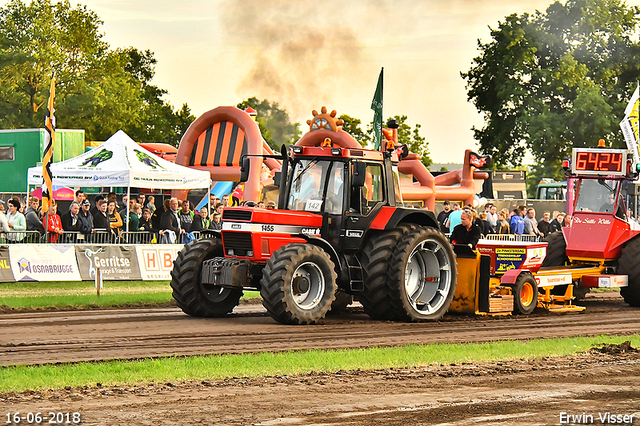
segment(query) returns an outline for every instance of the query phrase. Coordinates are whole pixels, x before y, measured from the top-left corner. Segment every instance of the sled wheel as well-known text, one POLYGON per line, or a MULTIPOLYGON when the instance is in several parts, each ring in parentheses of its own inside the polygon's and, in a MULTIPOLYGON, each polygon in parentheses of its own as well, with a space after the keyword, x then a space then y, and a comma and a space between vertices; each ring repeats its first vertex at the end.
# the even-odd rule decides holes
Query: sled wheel
POLYGON ((216 238, 204 238, 187 244, 179 253, 174 263, 174 267, 171 273, 171 279, 172 294, 178 306, 188 315, 200 317, 219 317, 230 313, 238 304, 243 293, 242 289, 227 288, 211 285, 201 284, 201 269, 204 261, 216 257, 223 256, 223 247, 221 241, 216 238))
POLYGON ((525 315, 531 314, 537 305, 538 293, 538 288, 535 280, 530 274, 523 274, 519 276, 513 289, 514 303, 514 313, 525 315))

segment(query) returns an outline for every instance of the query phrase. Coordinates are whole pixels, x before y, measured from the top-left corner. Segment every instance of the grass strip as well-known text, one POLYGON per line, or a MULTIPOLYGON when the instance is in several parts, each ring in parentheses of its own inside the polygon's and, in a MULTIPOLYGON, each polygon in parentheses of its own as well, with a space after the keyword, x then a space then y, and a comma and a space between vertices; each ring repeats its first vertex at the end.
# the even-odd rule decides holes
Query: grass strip
POLYGON ((455 344, 411 345, 390 348, 384 347, 344 350, 317 350, 252 354, 175 357, 121 361, 93 362, 37 366, 13 366, 0 368, 0 392, 51 389, 59 389, 68 386, 77 387, 81 386, 139 384, 153 382, 223 379, 233 377, 255 377, 303 374, 313 372, 333 372, 341 370, 399 368, 406 368, 465 362, 486 362, 574 355, 599 344, 618 344, 630 339, 634 347, 640 346, 640 335, 624 336, 599 335, 594 337, 547 338, 524 341, 504 341, 481 343, 455 344))
MULTIPOLYGON (((172 293, 169 281, 105 281, 99 297, 97 296, 94 282, 85 281, 83 282, 30 282, 4 283, 0 284, 0 307, 4 309, 88 308, 95 307, 142 306, 165 304, 173 302, 172 293)), ((248 291, 244 293, 243 299, 251 299, 259 297, 259 292, 248 291)))

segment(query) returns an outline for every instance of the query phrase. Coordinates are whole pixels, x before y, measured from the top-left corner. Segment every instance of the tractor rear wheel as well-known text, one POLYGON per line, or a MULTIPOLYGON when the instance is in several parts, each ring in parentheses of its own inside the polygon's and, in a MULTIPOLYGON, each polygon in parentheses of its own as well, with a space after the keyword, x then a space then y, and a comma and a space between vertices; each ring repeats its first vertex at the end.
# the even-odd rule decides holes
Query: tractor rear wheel
POLYGON ((172 294, 178 306, 188 315, 200 317, 221 317, 231 312, 238 304, 244 292, 240 289, 201 284, 201 269, 204 261, 216 257, 224 256, 222 242, 217 238, 204 238, 187 244, 177 255, 171 275, 172 294))
POLYGON ((564 266, 568 259, 566 252, 566 241, 562 232, 555 232, 548 235, 544 240, 548 243, 546 255, 542 265, 543 267, 564 266))
POLYGON ((621 288, 620 293, 626 303, 633 307, 640 307, 640 262, 637 261, 640 259, 640 237, 637 237, 627 242, 623 247, 618 263, 618 273, 624 275, 628 275, 628 286, 621 288))
POLYGON ((324 318, 335 299, 337 274, 335 270, 335 265, 327 253, 319 247, 304 243, 293 243, 281 247, 274 252, 263 270, 263 276, 261 280, 261 294, 264 306, 272 318, 283 324, 313 324, 324 318))
POLYGON ((389 295, 388 276, 392 254, 400 238, 416 226, 409 225, 401 225, 393 230, 384 232, 369 239, 364 248, 362 266, 364 277, 365 286, 363 291, 358 294, 358 300, 363 306, 365 313, 373 319, 380 320, 390 320, 394 318, 394 314, 389 295))
POLYGON ((531 314, 537 305, 538 295, 538 288, 535 279, 529 274, 526 273, 519 276, 513 289, 514 303, 514 313, 518 314, 527 315, 531 314))
POLYGON ((445 236, 436 229, 421 227, 413 230, 402 237, 396 246, 390 260, 389 283, 391 302, 396 319, 406 321, 415 321, 436 320, 442 317, 448 309, 454 296, 456 284, 456 262, 453 248, 445 236))

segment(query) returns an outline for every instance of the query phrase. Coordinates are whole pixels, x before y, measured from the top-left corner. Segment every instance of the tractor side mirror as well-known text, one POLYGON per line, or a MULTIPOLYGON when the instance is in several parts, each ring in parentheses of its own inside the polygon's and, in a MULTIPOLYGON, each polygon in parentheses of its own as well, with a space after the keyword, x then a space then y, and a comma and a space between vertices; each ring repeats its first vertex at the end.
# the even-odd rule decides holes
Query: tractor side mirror
POLYGON ((282 172, 280 171, 276 171, 274 174, 274 179, 273 177, 274 183, 274 184, 276 187, 280 187, 280 185, 282 177, 282 172))
POLYGON ((249 157, 244 156, 241 160, 241 165, 240 182, 245 182, 249 179, 250 167, 250 161, 249 157))
POLYGON ((365 182, 366 172, 366 164, 362 162, 354 162, 353 164, 354 166, 352 179, 352 183, 353 187, 360 187, 364 186, 365 182))

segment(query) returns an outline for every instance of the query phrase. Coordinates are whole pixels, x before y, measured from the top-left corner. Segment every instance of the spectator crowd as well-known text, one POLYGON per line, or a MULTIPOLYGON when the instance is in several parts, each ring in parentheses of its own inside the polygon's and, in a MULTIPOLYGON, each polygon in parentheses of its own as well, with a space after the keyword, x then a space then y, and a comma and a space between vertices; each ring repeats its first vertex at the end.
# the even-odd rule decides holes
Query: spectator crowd
MULTIPOLYGON (((222 211, 232 203, 241 204, 237 198, 225 195, 220 199, 212 195, 210 199, 211 213, 206 205, 196 210, 190 200, 167 199, 158 207, 155 203, 155 196, 142 193, 132 196, 129 201, 126 194, 119 201, 117 194, 111 192, 106 195, 95 195, 92 203, 82 190, 78 190, 67 211, 59 211, 57 203, 53 201, 48 212, 43 214, 38 197, 30 197, 22 200, 16 196, 5 202, 0 199, 0 242, 6 243, 69 242, 110 243, 188 243, 206 230, 222 230, 222 211)), ((247 202, 243 205, 264 207, 263 203, 247 202)))
POLYGON ((517 206, 511 211, 505 208, 499 211, 495 205, 491 203, 486 204, 483 211, 479 213, 470 204, 462 207, 461 203, 445 201, 444 208, 439 214, 437 218, 441 231, 447 234, 451 234, 451 241, 455 244, 470 244, 473 248, 481 237, 492 234, 530 235, 541 239, 553 232, 561 231, 563 226, 570 226, 572 217, 566 213, 557 211, 551 212, 545 211, 540 219, 536 219, 536 212, 534 208, 525 208, 525 206, 517 206))
MULTIPOLYGON (((275 208, 274 203, 239 202, 241 195, 237 190, 231 196, 223 195, 220 199, 213 195, 210 196, 211 213, 206 205, 197 210, 189 200, 167 199, 157 207, 153 195, 137 194, 129 199, 125 194, 119 201, 116 193, 111 192, 106 195, 96 195, 91 203, 83 191, 78 190, 67 211, 59 211, 55 200, 46 214, 42 214, 39 198, 33 197, 22 200, 16 196, 6 202, 0 201, 0 231, 6 243, 33 242, 155 243, 188 243, 207 230, 221 231, 223 210, 232 205, 244 205, 251 207, 275 208)), ((481 237, 491 234, 529 235, 540 238, 546 237, 549 233, 561 231, 563 226, 570 226, 572 217, 563 212, 544 212, 538 221, 535 209, 517 205, 511 212, 507 209, 498 210, 494 204, 488 203, 480 213, 470 205, 462 207, 461 203, 445 201, 444 208, 437 217, 441 231, 450 235, 451 241, 457 244, 470 244, 473 248, 481 237)))

